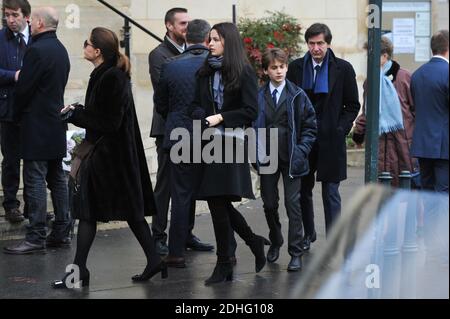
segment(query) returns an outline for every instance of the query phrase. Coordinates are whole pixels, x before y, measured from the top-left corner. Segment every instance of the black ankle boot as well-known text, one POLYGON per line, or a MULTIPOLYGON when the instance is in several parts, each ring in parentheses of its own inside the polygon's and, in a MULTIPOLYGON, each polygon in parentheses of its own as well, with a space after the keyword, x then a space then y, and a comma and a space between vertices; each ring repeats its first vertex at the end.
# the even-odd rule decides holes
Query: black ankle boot
POLYGON ((131 280, 138 282, 147 281, 157 274, 157 273, 161 272, 161 278, 165 280, 168 276, 168 269, 167 264, 163 261, 161 261, 158 265, 152 268, 148 266, 146 268, 142 274, 133 276, 131 280))
POLYGON ((90 274, 88 270, 87 269, 84 271, 80 271, 80 276, 79 281, 75 282, 69 281, 71 282, 67 282, 68 277, 72 275, 74 273, 66 273, 62 280, 54 281, 52 284, 52 288, 57 289, 72 289, 77 288, 88 287, 90 283, 90 274), (70 287, 66 285, 69 283, 70 287))
POLYGON ((258 235, 255 235, 251 242, 247 244, 250 248, 255 257, 255 269, 256 273, 260 272, 264 267, 266 263, 266 257, 264 249, 265 244, 266 245, 270 245, 270 241, 263 237, 258 235))
POLYGON ((215 267, 212 275, 206 280, 205 281, 205 285, 209 285, 217 283, 219 283, 227 281, 232 281, 233 277, 233 268, 231 263, 229 262, 223 263, 217 263, 215 267))

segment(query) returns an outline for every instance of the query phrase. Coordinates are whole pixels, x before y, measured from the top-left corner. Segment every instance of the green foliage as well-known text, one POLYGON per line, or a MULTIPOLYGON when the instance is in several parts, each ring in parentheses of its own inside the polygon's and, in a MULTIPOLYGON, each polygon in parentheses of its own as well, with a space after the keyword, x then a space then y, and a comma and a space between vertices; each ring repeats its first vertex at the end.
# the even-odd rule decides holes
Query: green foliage
POLYGON ((264 75, 261 63, 262 55, 265 49, 276 47, 283 49, 287 53, 290 62, 302 54, 301 45, 304 41, 303 39, 302 28, 297 19, 283 12, 278 12, 265 11, 269 16, 258 19, 243 18, 239 20, 238 27, 244 42, 247 55, 257 74, 260 80, 264 80, 264 75))

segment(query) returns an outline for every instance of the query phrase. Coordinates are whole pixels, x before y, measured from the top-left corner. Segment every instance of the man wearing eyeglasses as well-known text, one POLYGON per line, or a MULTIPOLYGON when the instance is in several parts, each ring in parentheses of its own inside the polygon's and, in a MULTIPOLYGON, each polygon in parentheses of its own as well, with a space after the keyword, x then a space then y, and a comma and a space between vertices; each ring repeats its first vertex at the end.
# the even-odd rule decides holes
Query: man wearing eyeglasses
POLYGON ((20 126, 13 122, 13 94, 22 66, 22 62, 25 51, 31 42, 30 28, 28 23, 31 11, 30 3, 26 0, 3 0, 2 11, 6 19, 6 28, 0 30, 0 123, 1 127, 0 136, 1 151, 3 156, 1 171, 1 180, 4 198, 2 203, 5 210, 5 219, 12 223, 19 223, 23 221, 24 217, 20 209, 20 202, 17 197, 20 181, 20 126))
POLYGON ((302 178, 301 185, 301 206, 305 235, 303 246, 304 251, 309 250, 311 242, 316 240, 312 194, 316 178, 315 174, 317 171, 317 181, 322 182, 322 196, 325 215, 326 233, 329 234, 332 224, 337 220, 341 210, 341 200, 339 192, 339 183, 347 178, 346 147, 346 137, 350 131, 360 108, 359 98, 355 72, 351 64, 344 60, 337 58, 331 49, 332 33, 326 24, 315 23, 306 31, 305 35, 308 51, 305 56, 292 62, 288 69, 287 78, 305 90, 316 111, 318 132, 317 139, 309 156, 310 174, 302 178))

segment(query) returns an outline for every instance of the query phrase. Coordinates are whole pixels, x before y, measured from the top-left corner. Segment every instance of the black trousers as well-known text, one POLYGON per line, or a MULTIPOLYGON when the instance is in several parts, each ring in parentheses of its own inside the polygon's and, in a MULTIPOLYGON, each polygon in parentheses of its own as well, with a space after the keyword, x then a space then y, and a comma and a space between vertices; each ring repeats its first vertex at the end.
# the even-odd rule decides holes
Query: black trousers
POLYGON ((1 125, 0 137, 1 151, 3 155, 2 165, 1 180, 3 191, 4 199, 2 204, 5 210, 8 210, 20 207, 20 202, 17 198, 17 193, 19 188, 20 180, 20 126, 16 124, 8 122, 2 122, 1 125))
POLYGON ((277 172, 269 175, 261 175, 261 194, 264 205, 264 210, 269 229, 269 237, 272 245, 281 247, 284 242, 281 229, 281 225, 278 211, 279 205, 279 198, 278 183, 281 174, 283 179, 284 189, 284 202, 289 220, 288 237, 288 253, 292 256, 301 256, 303 253, 302 246, 303 236, 302 215, 300 205, 300 200, 301 178, 291 178, 289 175, 289 165, 279 165, 277 172))
MULTIPOLYGON (((305 231, 305 236, 313 236, 315 233, 314 216, 313 195, 313 191, 315 184, 315 174, 317 170, 318 154, 317 144, 315 145, 310 153, 309 160, 310 170, 309 174, 301 178, 301 191, 300 200, 303 223, 305 231)), ((332 226, 340 216, 341 208, 341 198, 339 192, 340 183, 322 182, 322 198, 324 209, 326 229, 326 234, 329 234, 332 226)))
MULTIPOLYGON (((171 197, 170 190, 171 171, 170 166, 170 154, 163 148, 164 136, 156 137, 157 159, 158 163, 157 178, 154 190, 154 196, 157 210, 157 214, 152 219, 152 231, 155 241, 167 242, 167 235, 166 231, 168 223, 168 214, 169 202, 171 197)), ((188 236, 192 236, 192 231, 194 227, 195 217, 195 200, 190 206, 190 215, 188 230, 188 236)))
POLYGON ((449 193, 449 160, 441 159, 435 159, 419 158, 420 171, 422 187, 423 189, 436 192, 449 193))
POLYGON ((198 186, 198 176, 200 175, 201 167, 199 164, 187 164, 183 163, 175 164, 170 161, 170 190, 172 203, 171 206, 171 216, 169 234, 169 255, 183 258, 188 236, 194 224, 195 212, 195 198, 194 200, 195 191, 198 186), (194 215, 192 212, 194 209, 194 215))
POLYGON ((234 251, 236 248, 236 243, 233 236, 233 231, 235 232, 249 245, 255 237, 255 235, 240 212, 234 208, 231 201, 226 198, 219 197, 215 197, 207 200, 209 208, 211 213, 216 240, 217 250, 218 262, 228 262, 233 255, 234 251))

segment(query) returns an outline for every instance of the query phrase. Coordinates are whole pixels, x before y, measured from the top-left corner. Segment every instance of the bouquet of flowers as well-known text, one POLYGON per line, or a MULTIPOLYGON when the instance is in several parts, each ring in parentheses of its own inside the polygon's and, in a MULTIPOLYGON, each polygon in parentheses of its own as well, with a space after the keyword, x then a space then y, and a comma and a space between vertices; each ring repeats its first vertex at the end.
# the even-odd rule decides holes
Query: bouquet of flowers
POLYGON ((237 26, 243 39, 247 55, 256 72, 261 83, 266 79, 262 67, 262 54, 266 48, 270 48, 277 47, 284 50, 287 54, 290 62, 302 54, 301 45, 304 42, 302 32, 302 28, 295 18, 282 12, 277 12, 265 11, 270 16, 258 19, 241 18, 237 26))
POLYGON ((69 172, 70 172, 73 153, 74 148, 78 145, 84 140, 85 136, 85 131, 86 130, 83 129, 79 130, 70 130, 66 132, 67 146, 67 153, 65 158, 63 158, 63 170, 69 172))

